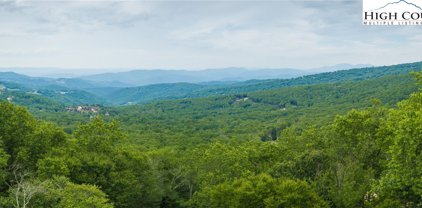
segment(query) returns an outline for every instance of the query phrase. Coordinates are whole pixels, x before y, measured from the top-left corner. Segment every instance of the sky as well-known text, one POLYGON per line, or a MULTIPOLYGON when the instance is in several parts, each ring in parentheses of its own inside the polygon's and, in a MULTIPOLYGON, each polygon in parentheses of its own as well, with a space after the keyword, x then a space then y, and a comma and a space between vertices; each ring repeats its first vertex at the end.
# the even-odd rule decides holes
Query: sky
POLYGON ((55 67, 71 69, 96 70, 157 69, 183 69, 192 70, 229 67, 266 68, 291 68, 306 69, 342 63, 357 64, 387 65, 410 62, 421 61, 422 33, 422 26, 363 26, 361 22, 362 10, 362 0, 347 1, 343 0, 273 1, 205 1, 199 0, 183 1, 45 1, 0 0, 0 68, 15 67, 55 67))

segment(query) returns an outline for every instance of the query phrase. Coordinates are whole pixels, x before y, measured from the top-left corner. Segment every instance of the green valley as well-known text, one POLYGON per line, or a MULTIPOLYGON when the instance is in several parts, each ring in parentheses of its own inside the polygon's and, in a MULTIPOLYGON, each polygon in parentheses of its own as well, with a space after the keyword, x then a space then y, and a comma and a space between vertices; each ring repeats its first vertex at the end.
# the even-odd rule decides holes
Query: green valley
POLYGON ((209 86, 197 84, 164 84, 136 88, 148 103, 125 106, 111 106, 102 100, 75 90, 60 97, 48 90, 29 93, 21 85, 4 83, 0 96, 4 99, 13 97, 0 103, 0 132, 1 146, 0 175, 2 180, 0 200, 1 207, 16 207, 25 202, 32 207, 296 207, 419 207, 422 199, 420 187, 421 170, 420 157, 422 105, 420 87, 422 74, 413 72, 420 63, 387 67, 359 69, 319 74, 285 80, 260 80, 209 86))
POLYGON ((0 0, 0 208, 422 208, 422 60, 420 54, 422 43, 422 0, 303 1, 281 0, 260 1, 158 0, 68 0, 62 1, 0 0))

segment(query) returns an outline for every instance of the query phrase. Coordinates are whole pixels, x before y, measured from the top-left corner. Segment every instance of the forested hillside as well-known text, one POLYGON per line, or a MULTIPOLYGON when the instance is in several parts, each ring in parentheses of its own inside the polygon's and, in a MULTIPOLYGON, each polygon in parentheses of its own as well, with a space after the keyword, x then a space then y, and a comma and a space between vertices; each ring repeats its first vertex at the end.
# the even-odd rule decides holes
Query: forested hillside
MULTIPOLYGON (((88 112, 55 112, 41 106, 42 111, 32 109, 38 119, 22 107, 6 102, 0 103, 0 183, 0 207, 227 207, 422 207, 422 166, 421 162, 422 128, 422 94, 413 77, 422 85, 422 75, 419 71, 412 76, 402 73, 387 75, 361 80, 341 78, 349 81, 286 87, 275 89, 228 95, 152 102, 148 104, 120 107, 101 107, 98 113, 88 112)), ((42 105, 55 105, 44 100, 42 105)))
MULTIPOLYGON (((123 124, 123 128, 129 131, 133 142, 141 142, 145 145, 158 146, 199 144, 217 140, 227 140, 238 139, 244 141, 261 139, 265 140, 271 137, 271 132, 277 132, 289 126, 305 126, 309 124, 323 125, 329 122, 338 114, 342 114, 354 108, 366 108, 373 105, 374 99, 386 106, 393 106, 399 101, 404 99, 418 89, 412 77, 408 75, 395 75, 361 81, 300 86, 221 96, 215 96, 204 98, 183 99, 153 102, 149 104, 117 107, 102 107, 99 113, 105 120, 116 119, 123 124), (184 135, 189 135, 188 139, 184 135)), ((66 127, 66 131, 70 132, 75 129, 75 123, 88 121, 92 113, 84 113, 60 112, 53 114, 46 112, 35 111, 35 115, 40 118, 51 121, 66 127)))
MULTIPOLYGON (((85 91, 78 90, 60 89, 53 89, 55 88, 48 89, 32 90, 19 87, 21 86, 16 86, 16 88, 4 90, 0 90, 0 100, 8 100, 17 104, 25 106, 35 111, 39 110, 48 111, 64 111, 66 106, 78 105, 87 104, 104 104, 105 100, 102 98, 89 93, 85 91)), ((6 87, 11 85, 5 84, 6 87)))
MULTIPOLYGON (((278 89, 287 87, 333 83, 358 81, 377 78, 390 75, 396 75, 407 74, 412 71, 416 71, 422 68, 422 62, 411 63, 389 66, 378 67, 360 68, 302 76, 290 79, 263 79, 258 75, 260 71, 253 71, 255 80, 240 81, 244 79, 236 79, 233 81, 220 81, 216 80, 207 82, 197 83, 189 83, 185 82, 173 83, 164 83, 141 86, 136 86, 136 82, 132 83, 122 83, 127 79, 148 79, 148 76, 143 78, 144 73, 149 74, 156 74, 155 77, 161 74, 172 73, 167 71, 165 73, 161 71, 155 72, 141 71, 140 74, 124 73, 121 81, 118 80, 120 74, 104 74, 98 77, 107 76, 107 79, 93 80, 76 78, 56 79, 50 78, 30 77, 13 73, 4 73, 0 72, 0 85, 6 85, 5 91, 9 92, 9 96, 13 96, 22 97, 23 93, 36 95, 37 99, 46 98, 52 101, 65 106, 98 104, 107 106, 128 105, 143 103, 147 103, 160 100, 167 100, 185 98, 199 98, 211 96, 246 93, 263 90, 278 89)), ((221 74, 220 71, 207 70, 202 73, 204 76, 208 74, 221 74)), ((30 101, 26 100, 21 100, 15 103, 26 105, 30 101)), ((237 70, 233 71, 229 71, 227 76, 236 75, 237 70)), ((272 74, 282 73, 282 71, 270 70, 272 74)), ((212 80, 207 76, 203 80, 212 80)), ((183 72, 186 76, 188 72, 183 72)))
POLYGON ((412 71, 416 71, 422 69, 422 62, 403 64, 398 65, 378 67, 361 68, 323 73, 298 77, 290 79, 252 80, 222 85, 185 84, 183 83, 151 85, 147 86, 126 88, 112 92, 105 97, 112 104, 143 103, 158 100, 165 100, 179 98, 188 98, 205 97, 215 95, 222 95, 251 92, 261 90, 276 89, 295 86, 342 82, 351 81, 356 81, 376 78, 389 75, 394 75, 407 74, 412 71))

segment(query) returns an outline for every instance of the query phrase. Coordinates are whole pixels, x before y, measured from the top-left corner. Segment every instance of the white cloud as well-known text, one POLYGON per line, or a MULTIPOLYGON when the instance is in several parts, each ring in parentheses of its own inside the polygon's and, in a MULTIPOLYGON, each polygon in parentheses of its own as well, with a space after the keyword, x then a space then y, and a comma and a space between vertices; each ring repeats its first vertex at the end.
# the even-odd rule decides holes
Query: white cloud
POLYGON ((361 25, 360 1, 317 1, 270 1, 262 2, 226 1, 192 1, 188 2, 164 1, 0 1, 0 65, 4 67, 9 66, 28 66, 39 67, 46 66, 88 68, 185 68, 192 69, 234 66, 257 67, 286 67, 307 68, 340 63, 367 63, 381 65, 420 60, 419 52, 421 44, 420 27, 370 27, 361 25))

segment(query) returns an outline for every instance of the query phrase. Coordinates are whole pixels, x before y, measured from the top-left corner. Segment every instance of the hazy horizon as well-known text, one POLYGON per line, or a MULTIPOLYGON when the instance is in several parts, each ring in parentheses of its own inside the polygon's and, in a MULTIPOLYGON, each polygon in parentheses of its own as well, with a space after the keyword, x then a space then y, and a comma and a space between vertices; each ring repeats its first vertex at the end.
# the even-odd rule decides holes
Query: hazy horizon
POLYGON ((365 64, 356 64, 356 65, 345 63, 341 63, 335 65, 301 69, 297 68, 282 67, 274 68, 266 68, 262 67, 258 68, 238 67, 233 66, 229 67, 215 68, 191 69, 162 68, 113 68, 115 69, 107 68, 92 68, 88 69, 84 68, 69 68, 47 67, 0 67, 0 72, 12 72, 29 76, 41 76, 56 78, 69 78, 73 77, 86 76, 98 74, 115 73, 122 73, 134 71, 152 71, 156 70, 169 71, 187 71, 196 72, 212 70, 238 69, 245 70, 253 71, 266 70, 293 70, 305 72, 326 72, 340 70, 363 67, 376 67, 375 65, 365 64))

